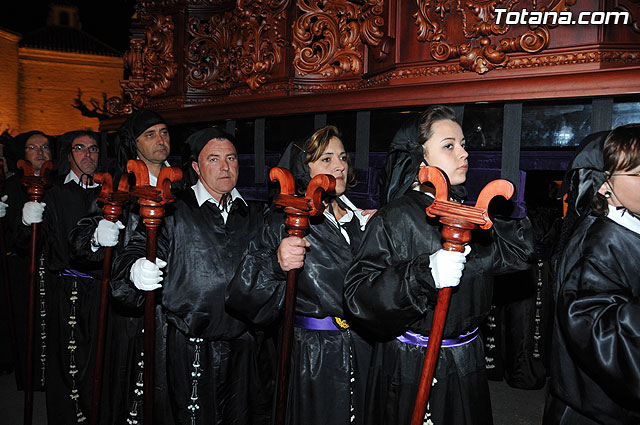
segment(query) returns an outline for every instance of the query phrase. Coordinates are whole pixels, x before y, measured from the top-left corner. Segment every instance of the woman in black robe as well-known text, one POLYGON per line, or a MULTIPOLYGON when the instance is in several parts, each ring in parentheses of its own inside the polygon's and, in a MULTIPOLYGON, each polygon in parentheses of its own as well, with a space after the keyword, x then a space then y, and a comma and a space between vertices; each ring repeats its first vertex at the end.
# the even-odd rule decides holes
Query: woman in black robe
POLYGON ((283 214, 277 210, 270 216, 264 229, 250 245, 248 251, 227 291, 227 308, 253 324, 266 325, 276 322, 280 318, 285 299, 286 271, 302 267, 298 274, 294 330, 292 345, 286 424, 364 424, 362 412, 366 377, 370 354, 370 345, 343 321, 344 316, 343 303, 344 276, 360 240, 367 218, 344 195, 350 174, 348 158, 337 129, 332 125, 319 130, 303 144, 290 144, 278 165, 289 169, 295 177, 297 190, 304 192, 311 178, 317 174, 330 174, 337 178, 335 193, 326 199, 324 214, 312 218, 309 233, 304 238, 287 237, 283 214))
POLYGON ((572 169, 566 180, 569 185, 569 209, 562 233, 571 235, 563 247, 558 265, 556 279, 556 320, 553 334, 550 391, 545 407, 544 424, 627 425, 640 423, 640 262, 640 150, 640 124, 631 124, 614 129, 606 138, 603 146, 601 137, 587 143, 574 159, 572 169))
MULTIPOLYGON (((429 334, 437 298, 437 289, 446 284, 440 273, 431 274, 430 268, 441 268, 437 257, 442 248, 441 226, 437 218, 427 217, 425 210, 434 200, 431 188, 416 183, 419 168, 426 163, 444 169, 452 185, 451 195, 459 201, 465 194, 463 184, 466 179, 467 155, 462 131, 451 108, 435 105, 423 113, 419 121, 400 130, 393 141, 386 166, 386 180, 382 191, 388 202, 379 210, 369 223, 359 250, 346 277, 346 306, 354 323, 364 328, 379 340, 375 345, 369 374, 366 423, 404 425, 410 424, 426 350, 424 340, 429 334)), ((526 219, 509 221, 495 218, 491 231, 476 231, 473 235, 463 272, 457 275, 459 285, 453 288, 425 422, 438 425, 492 424, 492 416, 483 347, 477 328, 486 317, 491 303, 493 274, 526 269, 534 247, 530 221, 526 219)), ((452 256, 452 265, 444 264, 445 269, 457 265, 452 256)), ((452 275, 449 285, 454 287, 456 275, 452 275)))

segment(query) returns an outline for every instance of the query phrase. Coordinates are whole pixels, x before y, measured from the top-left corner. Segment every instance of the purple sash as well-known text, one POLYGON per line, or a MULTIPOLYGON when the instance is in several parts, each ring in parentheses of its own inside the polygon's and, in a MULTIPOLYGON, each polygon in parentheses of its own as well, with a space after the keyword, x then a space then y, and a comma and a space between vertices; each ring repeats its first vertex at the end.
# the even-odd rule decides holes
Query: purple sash
POLYGON ((339 328, 337 327, 333 317, 328 316, 320 319, 299 315, 295 315, 294 320, 294 327, 303 328, 305 329, 327 331, 344 330, 347 328, 339 328))
POLYGON ((76 270, 70 269, 66 269, 63 271, 59 272, 58 276, 77 277, 91 279, 93 279, 93 277, 89 275, 83 273, 76 270))
MULTIPOLYGON (((442 339, 441 347, 455 347, 464 345, 474 340, 478 337, 478 328, 477 328, 467 334, 461 335, 453 339, 442 339)), ((414 345, 426 347, 429 340, 429 337, 409 331, 396 338, 401 342, 414 345)))

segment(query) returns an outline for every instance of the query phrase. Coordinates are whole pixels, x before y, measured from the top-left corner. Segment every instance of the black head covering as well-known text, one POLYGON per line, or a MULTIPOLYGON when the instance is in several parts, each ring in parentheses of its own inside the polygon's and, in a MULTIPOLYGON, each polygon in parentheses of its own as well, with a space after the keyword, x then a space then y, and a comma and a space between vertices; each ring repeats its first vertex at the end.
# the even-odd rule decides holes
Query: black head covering
POLYGON ((603 157, 603 149, 605 140, 610 131, 603 131, 586 136, 580 144, 564 178, 558 194, 560 198, 568 193, 568 205, 567 216, 570 212, 580 216, 588 215, 591 209, 589 204, 605 180, 603 157))
POLYGON ((310 173, 310 169, 308 165, 305 161, 307 155, 306 150, 311 140, 311 136, 303 142, 295 141, 289 143, 285 149, 276 167, 288 169, 292 173, 297 191, 298 190, 305 190, 311 180, 310 173))
MULTIPOLYGON (((422 162, 426 163, 419 129, 419 118, 415 118, 406 121, 396 133, 390 145, 389 151, 381 178, 381 204, 383 205, 404 195, 411 187, 418 175, 422 162)), ((458 200, 465 200, 467 196, 466 187, 462 184, 450 187, 450 195, 458 200)))
MULTIPOLYGON (((69 153, 70 155, 73 141, 80 136, 87 135, 94 138, 99 145, 99 134, 91 131, 83 130, 76 130, 65 133, 57 138, 58 151, 57 172, 59 176, 66 176, 70 170, 69 153)), ((92 179, 92 175, 88 177, 92 179)), ((102 150, 99 154, 102 155, 102 150)), ((99 158, 97 163, 100 163, 99 158)), ((83 176, 77 176, 80 178, 83 176)))
POLYGON ((153 111, 141 109, 136 111, 131 115, 127 119, 121 126, 118 132, 118 163, 122 170, 126 170, 126 164, 128 160, 137 158, 137 143, 136 139, 146 131, 150 127, 160 124, 166 124, 163 118, 153 111))
POLYGON ((186 139, 185 143, 189 148, 189 160, 184 164, 183 169, 186 178, 185 180, 185 184, 192 185, 196 183, 198 178, 191 165, 191 161, 195 161, 198 162, 198 157, 203 148, 213 139, 225 139, 230 141, 235 146, 234 137, 230 134, 217 128, 210 127, 199 130, 192 134, 186 139))
POLYGON ((27 140, 32 136, 37 134, 42 135, 48 139, 52 155, 52 160, 55 160, 55 151, 54 138, 45 134, 41 131, 36 130, 22 133, 14 137, 8 144, 4 146, 4 155, 7 161, 7 165, 10 171, 15 172, 17 171, 17 161, 21 159, 25 159, 25 149, 27 140))

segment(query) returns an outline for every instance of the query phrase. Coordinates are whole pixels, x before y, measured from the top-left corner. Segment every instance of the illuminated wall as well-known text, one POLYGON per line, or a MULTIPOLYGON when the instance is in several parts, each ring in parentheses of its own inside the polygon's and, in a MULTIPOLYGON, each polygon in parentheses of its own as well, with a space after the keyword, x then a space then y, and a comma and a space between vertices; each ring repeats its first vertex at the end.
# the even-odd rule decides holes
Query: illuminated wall
POLYGON ((19 47, 20 35, 0 29, 0 119, 0 133, 7 129, 11 135, 33 130, 40 130, 52 135, 58 135, 71 130, 84 129, 99 130, 99 119, 83 116, 80 111, 73 107, 80 89, 83 101, 87 106, 93 98, 101 104, 105 93, 108 97, 120 95, 121 91, 119 83, 123 73, 123 60, 119 57, 104 56, 19 47))
POLYGON ((20 126, 18 107, 18 77, 19 73, 18 56, 18 43, 21 37, 17 34, 0 29, 0 62, 2 65, 0 68, 0 134, 6 130, 15 135, 20 126))
POLYGON ((20 66, 18 104, 20 120, 20 132, 38 129, 54 135, 77 129, 86 129, 99 130, 99 119, 84 116, 72 106, 80 89, 85 105, 93 98, 102 103, 104 93, 109 97, 117 95, 121 92, 119 81, 122 77, 123 67, 122 58, 52 51, 29 48, 20 48, 19 53, 20 66))

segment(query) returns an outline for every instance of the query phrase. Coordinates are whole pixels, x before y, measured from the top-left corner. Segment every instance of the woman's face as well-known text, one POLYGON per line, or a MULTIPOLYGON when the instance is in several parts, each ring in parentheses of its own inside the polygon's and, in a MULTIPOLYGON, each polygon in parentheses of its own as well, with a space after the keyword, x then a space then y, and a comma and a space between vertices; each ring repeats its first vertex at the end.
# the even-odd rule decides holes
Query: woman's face
POLYGON ((424 158, 428 165, 437 167, 444 171, 447 175, 451 185, 457 185, 465 182, 468 168, 468 164, 467 160, 468 154, 465 148, 466 144, 462 129, 458 123, 450 120, 442 120, 432 123, 432 136, 423 144, 424 158))
POLYGON ((625 171, 616 171, 609 177, 609 183, 605 182, 600 192, 602 194, 607 191, 612 191, 611 195, 608 199, 609 204, 616 206, 623 206, 635 214, 640 214, 640 166, 633 169, 625 171))
POLYGON ((336 180, 336 184, 335 191, 337 196, 342 195, 346 189, 346 183, 348 172, 347 156, 343 144, 340 139, 336 137, 332 137, 327 146, 319 158, 315 161, 308 163, 311 178, 319 174, 328 174, 334 176, 336 180))

